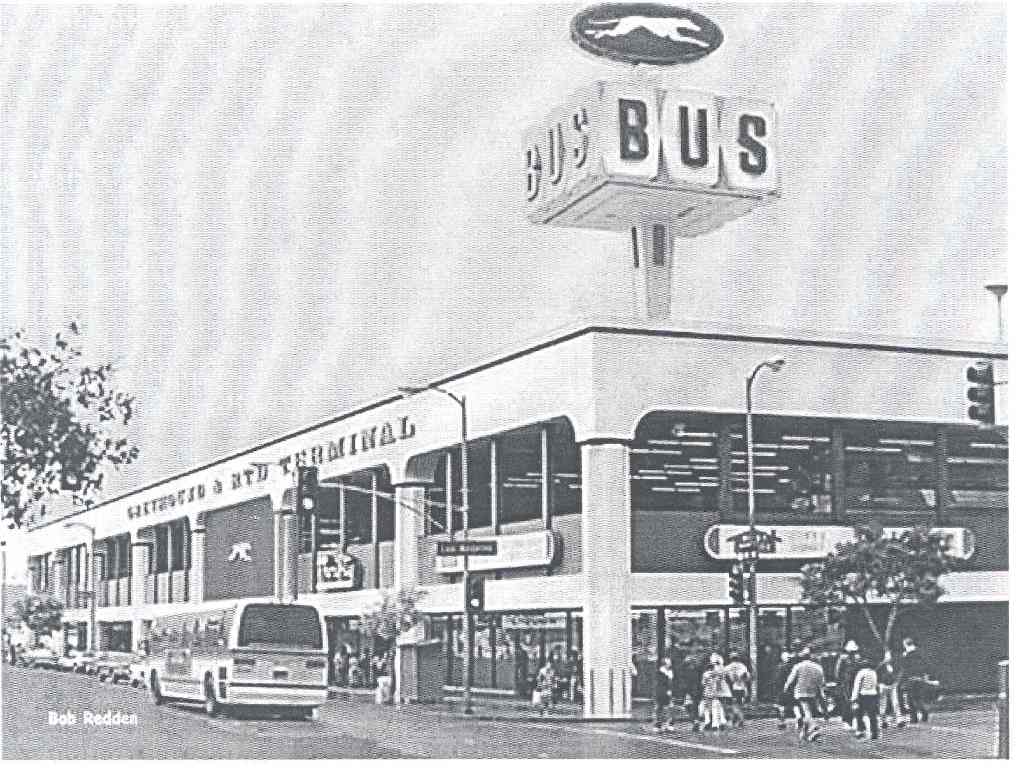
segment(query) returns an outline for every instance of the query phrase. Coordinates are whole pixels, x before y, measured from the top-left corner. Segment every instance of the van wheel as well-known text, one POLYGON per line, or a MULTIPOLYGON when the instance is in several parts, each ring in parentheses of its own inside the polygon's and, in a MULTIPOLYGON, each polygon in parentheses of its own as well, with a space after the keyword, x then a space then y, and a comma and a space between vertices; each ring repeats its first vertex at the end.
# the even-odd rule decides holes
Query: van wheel
POLYGON ((205 680, 204 685, 204 708, 207 715, 211 717, 217 717, 221 710, 220 704, 216 701, 215 689, 212 677, 208 675, 205 680))
POLYGON ((163 704, 165 700, 161 690, 157 674, 155 671, 151 673, 150 685, 151 697, 154 705, 159 706, 163 704))

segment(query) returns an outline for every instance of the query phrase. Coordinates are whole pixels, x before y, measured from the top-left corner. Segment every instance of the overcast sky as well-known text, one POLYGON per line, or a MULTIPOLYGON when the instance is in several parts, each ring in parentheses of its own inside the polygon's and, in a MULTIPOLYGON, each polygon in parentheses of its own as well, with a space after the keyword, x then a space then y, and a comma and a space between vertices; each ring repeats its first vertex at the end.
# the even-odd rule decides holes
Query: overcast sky
MULTIPOLYGON (((23 326, 40 343, 73 318, 80 322, 87 358, 116 362, 121 385, 139 396, 132 432, 142 451, 141 461, 107 483, 113 495, 285 433, 587 316, 630 316, 625 235, 528 225, 522 213, 520 133, 574 90, 600 78, 626 78, 629 68, 587 56, 569 42, 569 21, 579 6, 389 6, 170 8, 3 7, 0 53, 0 334, 23 326)), ((994 336, 995 306, 982 285, 1007 276, 1006 19, 999 5, 694 5, 724 31, 725 42, 710 58, 668 71, 666 83, 774 100, 779 116, 783 197, 711 235, 677 242, 673 325, 697 320, 955 340, 989 340, 994 336)))

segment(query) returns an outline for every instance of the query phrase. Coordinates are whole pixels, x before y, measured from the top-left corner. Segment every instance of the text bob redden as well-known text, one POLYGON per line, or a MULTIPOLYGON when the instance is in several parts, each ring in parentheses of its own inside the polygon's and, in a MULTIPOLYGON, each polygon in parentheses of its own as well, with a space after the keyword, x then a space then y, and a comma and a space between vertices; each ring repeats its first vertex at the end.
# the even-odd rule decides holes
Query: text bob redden
POLYGON ((120 710, 114 710, 108 709, 102 712, 89 710, 75 711, 67 709, 62 712, 52 710, 48 711, 47 724, 51 726, 66 726, 83 725, 87 726, 128 727, 138 726, 139 721, 137 713, 127 713, 120 710))

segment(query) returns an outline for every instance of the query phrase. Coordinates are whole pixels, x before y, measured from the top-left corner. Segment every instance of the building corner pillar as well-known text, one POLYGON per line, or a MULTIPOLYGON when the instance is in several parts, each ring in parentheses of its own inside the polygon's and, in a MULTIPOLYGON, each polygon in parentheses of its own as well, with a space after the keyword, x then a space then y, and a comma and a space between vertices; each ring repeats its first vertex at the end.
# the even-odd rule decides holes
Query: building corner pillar
MULTIPOLYGON (((420 483, 402 483, 395 486, 395 517, 394 572, 393 584, 395 590, 415 589, 418 583, 418 535, 426 508, 425 486, 420 483)), ((418 672, 415 649, 403 651, 401 646, 395 649, 395 660, 394 679, 395 683, 394 700, 398 703, 418 700, 418 672)))
POLYGON ((143 605, 150 601, 146 591, 147 578, 149 574, 152 554, 152 543, 146 540, 136 539, 131 546, 131 572, 129 600, 132 605, 143 605))
POLYGON ((584 586, 583 597, 584 718, 629 718, 631 714, 631 618, 630 607, 631 559, 631 505, 628 442, 595 441, 581 444, 582 472, 582 571, 584 586))
POLYGON ((189 594, 190 602, 203 602, 205 595, 204 574, 205 576, 206 530, 204 526, 191 529, 189 575, 189 594))

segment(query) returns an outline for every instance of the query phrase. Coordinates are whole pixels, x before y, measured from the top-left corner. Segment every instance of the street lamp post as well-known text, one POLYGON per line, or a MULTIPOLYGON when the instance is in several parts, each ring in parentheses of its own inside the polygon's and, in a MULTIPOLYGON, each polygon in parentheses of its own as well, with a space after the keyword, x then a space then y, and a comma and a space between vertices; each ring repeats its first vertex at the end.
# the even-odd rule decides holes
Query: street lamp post
MULTIPOLYGON (((399 391, 406 396, 410 396, 431 390, 447 396, 460 407, 461 417, 461 496, 463 540, 468 540, 469 533, 468 446, 467 396, 458 396, 443 388, 435 385, 430 385, 425 387, 399 387, 399 391)), ((465 714, 472 714, 471 673, 472 654, 471 617, 469 602, 469 557, 467 549, 463 557, 463 625, 465 661, 463 665, 464 688, 463 697, 465 714)))
POLYGON ((779 371, 786 362, 781 357, 763 361, 757 365, 746 379, 746 419, 748 523, 753 549, 750 553, 750 570, 748 610, 748 640, 751 669, 751 699, 754 704, 758 702, 758 677, 757 673, 758 659, 756 570, 759 548, 756 532, 753 434, 752 403, 752 390, 755 379, 761 369, 767 367, 773 372, 779 371))
POLYGON ((998 339, 999 343, 1005 342, 1004 324, 1002 308, 1002 300, 1008 289, 1008 285, 1004 283, 993 283, 985 286, 986 290, 990 292, 996 299, 997 305, 997 325, 998 339))
POLYGON ((64 523, 64 528, 81 527, 90 532, 89 552, 86 565, 88 570, 89 598, 89 652, 96 652, 96 611, 97 603, 95 569, 94 557, 95 553, 95 528, 87 524, 75 521, 64 523))

